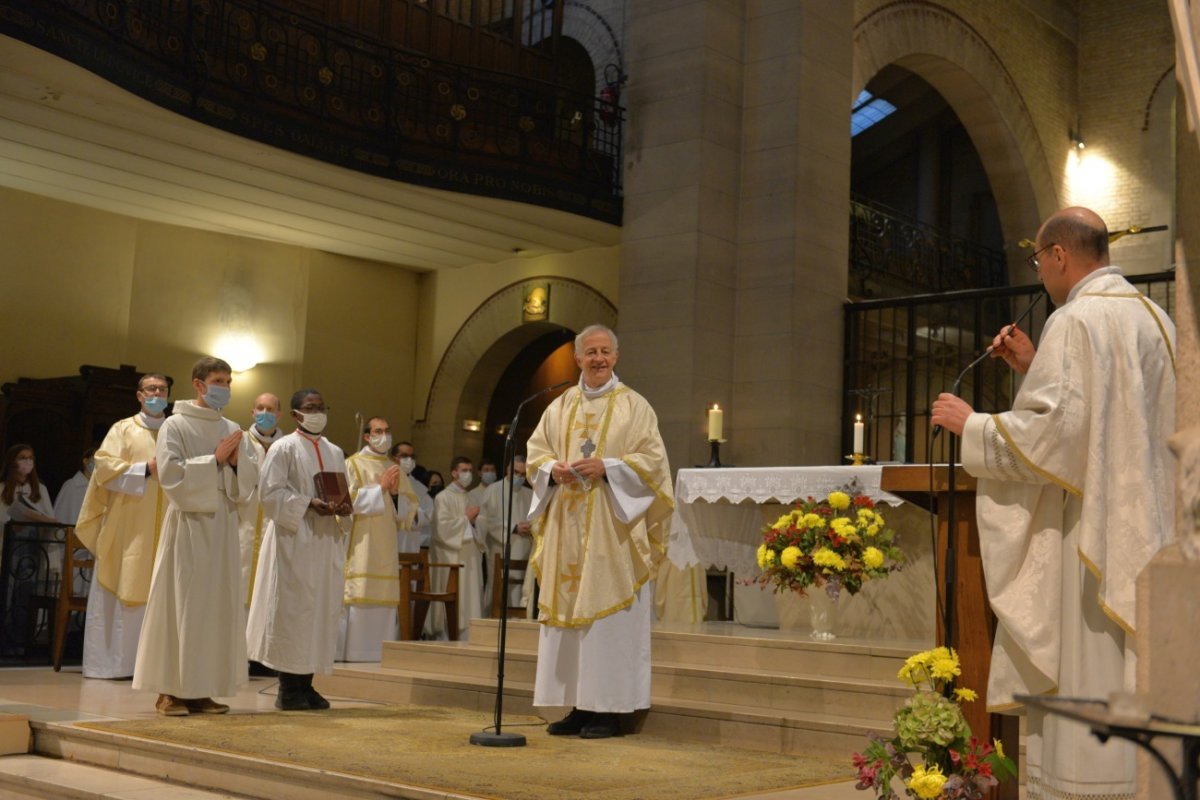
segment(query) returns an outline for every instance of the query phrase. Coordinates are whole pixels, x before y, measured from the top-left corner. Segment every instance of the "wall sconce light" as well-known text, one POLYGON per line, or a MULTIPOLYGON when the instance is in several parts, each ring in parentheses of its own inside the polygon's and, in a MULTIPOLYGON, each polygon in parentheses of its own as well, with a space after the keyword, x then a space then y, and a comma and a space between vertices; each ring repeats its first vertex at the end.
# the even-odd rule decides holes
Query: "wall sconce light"
POLYGON ((1069 137, 1073 147, 1078 150, 1081 150, 1085 148, 1085 144, 1079 132, 1075 131, 1069 131, 1069 137))
POLYGON ((480 432, 483 427, 483 422, 479 420, 469 419, 464 419, 462 423, 462 430, 470 432, 480 432))
POLYGON ((249 332, 225 334, 215 343, 213 354, 223 358, 228 362, 235 373, 244 372, 254 368, 261 360, 263 356, 262 349, 255 337, 249 332))
POLYGON ((505 436, 507 435, 510 428, 510 424, 506 423, 497 426, 495 430, 498 435, 505 436))

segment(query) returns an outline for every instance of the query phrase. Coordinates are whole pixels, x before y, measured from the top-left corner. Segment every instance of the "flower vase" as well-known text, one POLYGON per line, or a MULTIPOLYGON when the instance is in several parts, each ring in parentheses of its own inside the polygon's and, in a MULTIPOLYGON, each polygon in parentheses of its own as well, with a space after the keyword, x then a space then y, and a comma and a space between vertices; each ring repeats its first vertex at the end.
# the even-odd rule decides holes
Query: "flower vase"
POLYGON ((833 641, 836 637, 836 629, 839 612, 839 597, 831 597, 822 587, 808 591, 811 629, 810 638, 821 641, 833 641))

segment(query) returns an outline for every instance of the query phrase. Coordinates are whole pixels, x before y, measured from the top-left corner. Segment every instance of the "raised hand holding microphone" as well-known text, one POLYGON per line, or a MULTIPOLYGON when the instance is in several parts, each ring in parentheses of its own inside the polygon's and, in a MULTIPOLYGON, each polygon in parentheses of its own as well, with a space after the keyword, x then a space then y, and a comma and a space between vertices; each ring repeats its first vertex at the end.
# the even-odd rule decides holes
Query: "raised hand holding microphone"
POLYGON ((996 336, 988 350, 991 358, 1002 358, 1012 369, 1021 374, 1026 374, 1036 352, 1034 344, 1024 332, 1013 323, 1005 328, 996 336))

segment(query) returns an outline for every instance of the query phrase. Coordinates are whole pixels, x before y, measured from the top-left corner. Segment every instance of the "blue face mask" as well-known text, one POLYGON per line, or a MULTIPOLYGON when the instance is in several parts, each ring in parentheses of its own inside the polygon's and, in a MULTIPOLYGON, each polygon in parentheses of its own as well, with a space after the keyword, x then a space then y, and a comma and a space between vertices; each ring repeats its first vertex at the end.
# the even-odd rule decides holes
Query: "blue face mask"
POLYGON ((144 407, 147 412, 153 415, 161 414, 167 408, 168 400, 164 397, 155 395, 147 397, 144 403, 144 407))
POLYGON ((212 384, 207 384, 206 392, 204 395, 205 404, 212 409, 219 412, 227 405, 230 399, 231 391, 229 387, 212 384))
POLYGON ((254 418, 256 426, 259 430, 264 432, 273 429, 277 423, 277 418, 274 413, 267 411, 261 411, 256 413, 254 418))

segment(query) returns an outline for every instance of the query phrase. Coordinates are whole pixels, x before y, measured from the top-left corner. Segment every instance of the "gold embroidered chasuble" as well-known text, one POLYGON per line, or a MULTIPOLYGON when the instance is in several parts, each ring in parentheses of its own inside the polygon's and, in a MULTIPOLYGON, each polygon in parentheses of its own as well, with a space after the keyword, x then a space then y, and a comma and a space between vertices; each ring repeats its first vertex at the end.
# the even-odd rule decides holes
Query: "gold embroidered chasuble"
POLYGON ((365 449, 345 459, 348 483, 354 505, 353 521, 347 545, 344 598, 345 604, 393 605, 399 601, 398 530, 410 530, 416 519, 418 500, 408 477, 402 470, 399 475, 397 503, 378 485, 378 478, 395 463, 387 457, 365 449))
POLYGON ((96 580, 126 606, 142 606, 147 601, 161 523, 166 504, 157 478, 146 474, 143 494, 137 495, 108 489, 104 486, 121 477, 136 463, 145 463, 155 458, 157 431, 148 429, 138 414, 118 421, 109 430, 95 456, 95 467, 84 498, 76 526, 76 533, 80 540, 96 557, 96 580))
POLYGON ((970 415, 963 434, 963 465, 979 479, 977 511, 988 596, 999 620, 989 690, 989 705, 1000 710, 1015 693, 1044 693, 1058 690, 1062 683, 1060 658, 1065 634, 1057 608, 1061 591, 1059 572, 1066 559, 1079 559, 1096 580, 1099 588, 1090 599, 1131 638, 1135 628, 1135 578, 1156 552, 1170 540, 1173 523, 1173 464, 1165 442, 1174 429, 1174 325, 1163 311, 1136 291, 1115 266, 1095 271, 1076 286, 1065 304, 1048 318, 1037 352, 1010 412, 970 415), (1064 553, 1067 537, 1078 545, 1064 553))
POLYGON ((674 507, 670 469, 654 411, 642 396, 619 383, 600 397, 586 398, 577 386, 567 390, 548 407, 528 443, 528 471, 539 490, 552 492, 543 511, 535 520, 533 564, 540 584, 539 621, 555 627, 582 627, 631 605, 639 588, 653 578, 665 548, 666 526, 674 507), (544 469, 556 461, 572 462, 584 457, 586 452, 605 460, 609 481, 625 469, 639 480, 650 499, 647 511, 625 523, 627 516, 614 500, 614 489, 603 479, 591 481, 587 488, 575 482, 550 488, 544 469))

